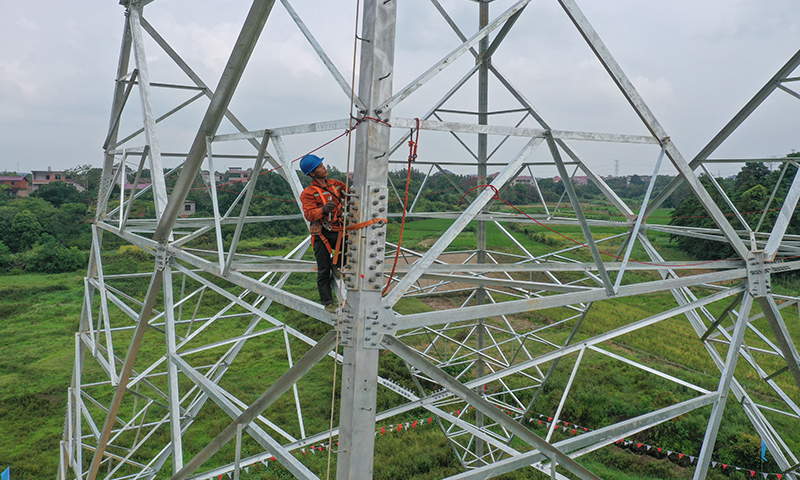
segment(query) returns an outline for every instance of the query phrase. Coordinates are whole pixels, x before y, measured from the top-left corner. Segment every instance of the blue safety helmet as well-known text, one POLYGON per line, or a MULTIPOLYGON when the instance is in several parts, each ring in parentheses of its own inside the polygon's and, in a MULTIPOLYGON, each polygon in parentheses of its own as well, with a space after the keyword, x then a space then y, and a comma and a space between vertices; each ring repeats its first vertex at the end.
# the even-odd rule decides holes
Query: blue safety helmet
POLYGON ((323 162, 323 158, 317 156, 312 154, 308 154, 303 157, 300 161, 300 168, 302 172, 306 175, 308 175, 312 172, 323 162))

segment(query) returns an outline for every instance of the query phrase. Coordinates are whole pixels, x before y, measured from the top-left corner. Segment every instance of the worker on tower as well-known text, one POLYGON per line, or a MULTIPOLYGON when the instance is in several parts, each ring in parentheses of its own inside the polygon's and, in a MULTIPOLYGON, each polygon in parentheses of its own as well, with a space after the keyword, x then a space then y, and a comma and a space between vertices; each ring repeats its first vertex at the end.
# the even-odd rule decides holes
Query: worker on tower
POLYGON ((301 171, 311 178, 311 185, 305 188, 300 196, 304 216, 310 223, 310 232, 318 270, 317 283, 320 299, 326 311, 333 313, 336 309, 332 292, 332 279, 339 274, 344 245, 343 201, 347 186, 341 181, 327 178, 328 172, 322 158, 308 153, 300 161, 301 171))

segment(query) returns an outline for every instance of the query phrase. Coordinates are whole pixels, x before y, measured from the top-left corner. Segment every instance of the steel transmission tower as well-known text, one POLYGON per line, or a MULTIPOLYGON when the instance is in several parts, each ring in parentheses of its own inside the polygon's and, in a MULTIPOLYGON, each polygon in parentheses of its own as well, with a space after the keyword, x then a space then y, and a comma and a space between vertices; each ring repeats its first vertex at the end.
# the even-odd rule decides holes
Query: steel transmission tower
MULTIPOLYGON (((477 1, 477 30, 466 32, 437 0, 429 8, 453 34, 454 47, 433 65, 407 67, 417 76, 403 86, 395 62, 398 1, 364 0, 359 22, 358 85, 351 86, 288 0, 254 0, 216 87, 208 86, 144 15, 161 2, 124 0, 125 22, 90 260, 61 451, 59 478, 214 478, 266 462, 277 462, 298 478, 320 478, 294 452, 312 446, 335 447, 337 479, 372 478, 376 429, 424 413, 447 437, 464 470, 457 478, 485 478, 529 466, 561 478, 564 470, 580 478, 598 478, 578 463, 582 455, 699 409, 707 420, 706 436, 699 445, 695 477, 704 479, 726 408, 741 408, 786 478, 797 478, 799 356, 794 341, 799 297, 773 294, 770 283, 773 272, 799 270, 800 237, 786 234, 800 195, 800 176, 793 179, 770 232, 750 225, 719 190, 733 216, 726 216, 698 178, 710 156, 769 95, 787 93, 800 60, 799 51, 697 156, 686 162, 573 0, 557 2, 644 125, 645 135, 557 130, 491 58, 524 20, 529 1, 477 1), (339 297, 347 300, 335 316, 293 290, 292 276, 314 276, 315 263, 304 258, 309 239, 279 257, 240 252, 239 244, 256 237, 247 227, 271 222, 302 221, 301 216, 257 216, 250 213, 256 179, 268 169, 282 175, 298 200, 302 186, 292 161, 318 145, 302 138, 324 131, 334 135, 355 125, 350 224, 391 217, 388 202, 403 188, 387 182, 390 164, 406 165, 403 148, 411 131, 457 139, 458 146, 443 157, 421 155, 414 167, 430 169, 406 209, 409 219, 432 218, 442 221, 433 243, 423 248, 404 248, 382 220, 352 231, 339 297), (272 23, 289 17, 349 101, 352 94, 355 119, 245 127, 230 106, 260 38, 272 23), (673 402, 637 404, 642 413, 596 425, 581 435, 559 438, 555 427, 569 404, 603 399, 575 399, 574 385, 593 382, 585 367, 589 358, 603 358, 675 386, 673 402), (642 206, 627 205, 598 174, 578 146, 596 142, 648 146, 655 166, 642 206), (675 330, 691 332, 701 353, 715 369, 702 383, 683 369, 616 349, 616 341, 638 335, 662 335, 675 330), (568 215, 543 202, 530 215, 501 206, 504 189, 525 177, 541 199, 536 173, 555 168, 563 183, 568 215), (734 249, 736 259, 703 264, 665 259, 650 232, 715 240, 734 249), (717 228, 690 228, 647 223, 647 219, 682 184, 703 204, 717 228), (477 176, 473 186, 452 185, 467 206, 443 213, 414 210, 435 170, 448 179, 448 168, 467 168, 477 176), (217 148, 240 143, 252 150, 232 158, 252 163, 252 176, 226 212, 218 204, 214 162, 227 158, 217 148), (332 431, 303 383, 314 371, 330 377, 335 361, 341 374, 332 431), (571 181, 580 171, 627 221, 589 219, 571 181), (207 106, 194 137, 173 153, 166 150, 170 118, 205 100, 207 106), (104 253, 132 245, 154 259, 151 270, 110 274, 104 253), (543 249, 511 231, 512 224, 576 232, 577 242, 543 249), (214 212, 210 218, 182 217, 185 200, 205 168, 214 212), (147 53, 154 48, 170 59, 187 81, 160 81, 147 53), (460 67, 442 96, 424 107, 412 103, 422 90, 460 67), (674 181, 656 194, 653 187, 664 159, 679 173, 674 181), (622 325, 607 329, 593 324, 594 311, 617 311, 622 325), (552 425, 545 436, 536 435, 528 426, 536 411, 544 411, 552 425), (268 361, 277 370, 243 377, 241 367, 268 361), (630 301, 665 305, 657 314, 639 315, 630 301), (406 375, 394 379, 381 365, 387 358, 407 368, 406 375), (490 94, 513 99, 516 107, 490 110, 490 94), (402 304, 422 300, 438 308, 410 314, 402 304), (490 231, 506 237, 511 248, 489 246, 490 231), (459 106, 469 85, 475 85, 478 101, 459 106), (144 169, 150 169, 151 183, 145 191, 135 189, 144 169), (542 404, 543 391, 557 389, 557 405, 542 404), (296 323, 300 317, 316 321, 318 336, 296 323), (376 401, 380 389, 392 394, 388 408, 376 401), (181 103, 163 92, 193 93, 181 103), (596 231, 609 226, 625 232, 610 236, 596 231), (396 250, 403 260, 389 279, 396 250), (138 119, 138 126, 124 131, 131 114, 138 119), (472 238, 472 249, 454 248, 472 238)), ((789 166, 792 158, 768 159, 789 166)))

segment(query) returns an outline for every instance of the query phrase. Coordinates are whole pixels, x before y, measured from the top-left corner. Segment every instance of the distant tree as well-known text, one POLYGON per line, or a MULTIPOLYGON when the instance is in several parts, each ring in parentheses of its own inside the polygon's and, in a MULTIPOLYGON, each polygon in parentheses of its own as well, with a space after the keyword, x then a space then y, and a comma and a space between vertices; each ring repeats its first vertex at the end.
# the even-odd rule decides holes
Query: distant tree
MULTIPOLYGON (((763 214, 772 191, 776 193, 770 209, 778 208, 782 205, 791 183, 798 168, 790 164, 781 183, 776 190, 779 173, 770 171, 766 165, 756 162, 747 162, 734 179, 716 179, 751 228, 755 228, 763 215, 764 219, 760 227, 760 232, 769 231, 774 224, 777 214, 773 210, 763 214)), ((671 224, 676 225, 715 228, 716 226, 695 195, 689 195, 684 197, 673 211, 671 224)), ((733 257, 733 251, 729 246, 713 240, 675 236, 674 238, 682 250, 700 259, 713 259, 733 257)), ((722 211, 727 214, 732 213, 725 203, 716 188, 712 188, 709 177, 701 176, 700 180, 722 211)), ((787 233, 794 234, 800 233, 800 211, 795 211, 789 223, 787 233)), ((735 228, 739 228, 735 219, 730 216, 735 228)), ((800 156, 800 154, 791 154, 788 156, 800 156)))
POLYGON ((18 252, 26 250, 33 246, 41 237, 44 231, 36 216, 28 210, 23 210, 16 214, 8 230, 8 234, 4 240, 10 249, 14 252, 18 252))
POLYGON ((758 185, 765 185, 770 172, 769 168, 761 162, 747 162, 736 176, 735 187, 734 200, 738 200, 743 193, 758 185))
POLYGON ((95 191, 99 186, 102 173, 102 169, 88 165, 79 165, 65 170, 65 176, 88 191, 95 191))
POLYGON ((32 197, 41 198, 47 201, 56 207, 60 207, 62 204, 69 203, 77 203, 81 201, 81 196, 77 188, 64 182, 53 182, 43 185, 31 194, 32 197))

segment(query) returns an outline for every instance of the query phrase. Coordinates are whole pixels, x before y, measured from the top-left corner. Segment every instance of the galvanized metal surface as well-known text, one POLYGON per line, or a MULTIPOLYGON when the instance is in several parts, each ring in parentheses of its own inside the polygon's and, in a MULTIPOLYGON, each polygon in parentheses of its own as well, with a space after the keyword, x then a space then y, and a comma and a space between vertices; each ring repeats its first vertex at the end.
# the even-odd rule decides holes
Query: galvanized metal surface
MULTIPOLYGON (((492 18, 488 2, 478 2, 478 31, 465 34, 438 0, 431 2, 460 43, 398 92, 393 89, 397 2, 366 0, 362 14, 358 93, 353 98, 361 120, 356 130, 351 203, 354 223, 388 216, 388 170, 418 119, 392 116, 390 109, 412 102, 419 91, 468 51, 476 60, 432 106, 413 106, 425 135, 452 134, 468 154, 418 163, 439 170, 462 196, 467 190, 450 179, 442 166, 459 165, 473 169, 484 186, 462 211, 418 212, 416 192, 408 217, 453 220, 423 249, 397 245, 382 222, 350 233, 349 263, 339 293, 343 306, 335 316, 286 286, 291 275, 314 275, 314 262, 304 257, 308 238, 286 255, 271 257, 238 251, 248 224, 302 220, 300 216, 253 216, 249 211, 257 174, 269 163, 286 180, 299 203, 301 187, 286 138, 350 128, 352 119, 247 128, 228 108, 275 1, 255 0, 214 92, 144 17, 146 2, 122 2, 128 16, 124 28, 89 266, 57 478, 205 478, 228 473, 237 478, 246 467, 275 458, 298 478, 318 478, 293 452, 314 445, 338 446, 338 478, 371 479, 376 428, 423 411, 435 419, 465 471, 452 478, 487 478, 530 465, 557 476, 556 463, 582 478, 596 478, 578 463, 581 456, 662 423, 713 405, 695 477, 702 478, 709 467, 727 396, 733 395, 786 478, 797 479, 798 455, 786 430, 770 420, 777 415, 799 421, 800 359, 785 318, 796 313, 800 297, 773 294, 770 281, 776 272, 800 270, 800 261, 775 258, 800 254, 800 238, 784 234, 800 194, 800 177, 794 179, 773 232, 735 230, 693 172, 772 91, 781 90, 800 62, 799 51, 691 163, 687 163, 573 0, 558 1, 651 135, 554 129, 491 57, 533 7, 523 0, 492 18), (556 439, 553 425, 544 440, 525 427, 545 387, 560 389, 551 417, 563 417, 590 356, 600 356, 673 384, 687 393, 682 401, 563 440, 556 439), (646 220, 678 181, 639 208, 623 201, 579 153, 581 142, 636 144, 667 156, 719 227, 714 229, 653 225, 646 220), (613 349, 615 341, 668 323, 697 336, 697 344, 719 371, 714 391, 662 366, 613 349), (235 157, 253 162, 253 178, 226 213, 215 204, 212 218, 177 218, 203 161, 235 157), (497 211, 498 193, 527 170, 541 196, 535 175, 544 164, 557 166, 574 213, 567 216, 543 203, 545 214, 530 215, 497 211), (308 416, 312 410, 298 385, 308 371, 328 368, 329 357, 341 364, 340 403, 331 430, 308 416), (663 259, 648 231, 728 242, 741 258, 707 264, 663 259), (155 172, 177 157, 181 175, 168 198, 163 175, 153 179, 154 218, 129 218, 133 207, 150 194, 112 191, 114 183, 127 184, 123 165, 131 158, 155 172), (585 326, 599 305, 650 297, 667 292, 674 300, 659 313, 633 319, 615 329, 588 334, 585 326), (203 95, 210 103, 187 153, 162 153, 159 143, 160 126, 203 95), (249 379, 263 395, 257 399, 239 398, 227 381, 238 365, 266 344, 285 359, 285 370, 266 373, 270 380, 249 379), (111 235, 154 257, 150 271, 107 275, 102 254, 111 235), (509 227, 513 224, 579 228, 585 239, 541 253, 509 227), (571 181, 580 170, 627 221, 587 220, 571 181), (188 86, 159 81, 143 50, 145 32, 188 78, 188 86), (383 347, 408 364, 408 385, 377 375, 383 347), (318 339, 279 319, 287 308, 321 323, 328 335, 318 339), (118 141, 131 95, 140 94, 142 128, 118 141), (736 375, 749 368, 775 398, 766 406, 736 375), (489 84, 493 79, 520 107, 490 111, 489 84), (402 315, 394 309, 410 296, 439 304, 439 310, 402 315), (200 90, 192 99, 156 107, 154 90, 162 88, 168 91, 200 90), (186 439, 196 431, 207 435, 209 417, 227 424, 214 440, 199 448, 186 439), (453 103, 470 80, 478 82, 478 111, 453 103), (452 244, 472 221, 478 225, 475 249, 454 251, 452 244), (255 154, 217 155, 211 148, 220 141, 250 145, 255 154), (494 225, 511 240, 508 252, 487 244, 486 229, 494 225), (382 293, 395 249, 404 257, 386 294, 382 293), (292 422, 267 409, 285 393, 292 422), (379 411, 375 396, 380 388, 395 396, 391 407, 379 411), (615 255, 600 250, 607 242, 628 239, 615 255), (448 116, 474 113, 475 123, 450 121, 448 116), (197 248, 204 235, 216 238, 216 248, 197 248), (549 146, 545 160, 531 158, 543 141, 549 146), (620 233, 600 238, 598 227, 619 229, 620 233), (234 132, 218 132, 223 118, 230 119, 234 132), (564 369, 566 382, 555 383, 553 372, 564 369), (547 322, 520 321, 527 316, 547 316, 547 322), (494 121, 504 115, 520 115, 520 120, 494 121), (489 165, 502 171, 489 181, 489 165)), ((351 86, 289 0, 279 2, 340 89, 349 95, 351 86)))

